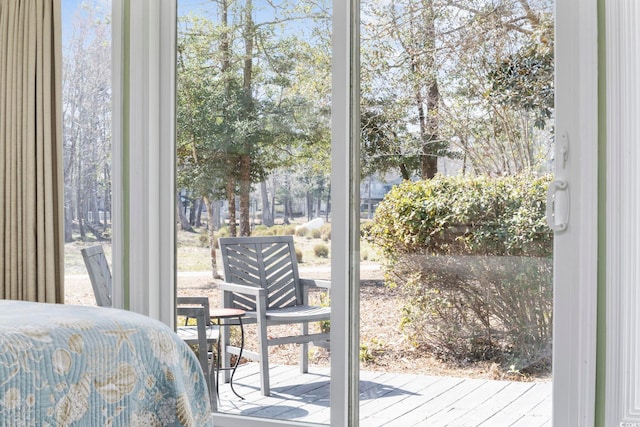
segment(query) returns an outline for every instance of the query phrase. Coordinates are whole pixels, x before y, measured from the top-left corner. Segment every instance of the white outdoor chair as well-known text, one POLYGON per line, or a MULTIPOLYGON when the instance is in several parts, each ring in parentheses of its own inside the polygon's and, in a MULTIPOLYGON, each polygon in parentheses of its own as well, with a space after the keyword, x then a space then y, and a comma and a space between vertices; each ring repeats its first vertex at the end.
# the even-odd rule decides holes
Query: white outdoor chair
MULTIPOLYGON (((247 311, 245 323, 257 323, 258 353, 244 350, 242 354, 251 359, 259 361, 261 374, 261 391, 264 396, 270 395, 269 375, 268 346, 295 343, 301 345, 300 366, 302 374, 308 372, 308 342, 326 346, 329 339, 329 333, 309 333, 309 323, 330 320, 330 307, 308 306, 308 288, 313 287, 330 288, 330 282, 300 279, 294 245, 292 236, 269 236, 267 237, 252 237, 220 238, 219 241, 224 269, 224 283, 218 284, 223 293, 221 305, 225 308, 237 308, 247 311), (301 324, 301 334, 282 337, 270 337, 267 333, 267 326, 281 324, 301 324)), ((226 328, 222 328, 221 334, 222 360, 226 368, 230 365, 230 354, 238 354, 238 348, 230 345, 226 328)), ((228 382, 228 374, 224 378, 228 382)))
POLYGON ((89 276, 96 300, 97 305, 103 307, 112 307, 112 278, 108 263, 102 246, 98 245, 87 248, 81 249, 81 251, 89 276))
POLYGON ((177 297, 176 315, 180 317, 184 317, 184 325, 178 325, 176 331, 179 337, 190 346, 197 345, 197 354, 202 369, 205 375, 209 392, 211 406, 213 411, 217 411, 217 391, 218 391, 214 367, 215 359, 213 350, 216 345, 219 338, 219 328, 211 323, 208 297, 177 297), (189 319, 196 319, 196 325, 188 325, 189 319))
MULTIPOLYGON (((186 317, 185 326, 178 326, 176 332, 181 339, 191 346, 197 345, 199 361, 207 382, 212 409, 217 411, 217 386, 212 367, 214 362, 212 350, 219 337, 219 328, 211 323, 210 316, 209 301, 207 297, 177 297, 176 315, 186 317), (192 326, 186 325, 190 318, 196 318, 196 325, 192 326)), ((104 253, 102 246, 94 246, 81 250, 94 292, 97 305, 103 307, 112 307, 112 278, 107 260, 104 253)))

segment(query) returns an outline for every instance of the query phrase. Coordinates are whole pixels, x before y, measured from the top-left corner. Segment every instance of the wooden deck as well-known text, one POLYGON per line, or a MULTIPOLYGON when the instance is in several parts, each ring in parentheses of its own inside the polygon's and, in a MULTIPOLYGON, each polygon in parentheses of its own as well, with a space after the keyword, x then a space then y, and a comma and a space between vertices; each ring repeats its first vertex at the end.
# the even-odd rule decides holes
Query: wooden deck
MULTIPOLYGON (((361 372, 360 393, 360 426, 365 427, 383 426, 474 427, 500 427, 504 426, 525 427, 551 426, 551 382, 533 383, 499 381, 371 372, 361 372)), ((234 389, 246 399, 240 400, 231 391, 228 384, 221 384, 219 411, 228 413, 329 424, 330 419, 329 402, 329 372, 327 368, 310 367, 310 374, 300 374, 297 366, 274 366, 271 370, 271 383, 272 395, 268 398, 259 394, 258 364, 251 363, 239 366, 234 379, 234 389)))

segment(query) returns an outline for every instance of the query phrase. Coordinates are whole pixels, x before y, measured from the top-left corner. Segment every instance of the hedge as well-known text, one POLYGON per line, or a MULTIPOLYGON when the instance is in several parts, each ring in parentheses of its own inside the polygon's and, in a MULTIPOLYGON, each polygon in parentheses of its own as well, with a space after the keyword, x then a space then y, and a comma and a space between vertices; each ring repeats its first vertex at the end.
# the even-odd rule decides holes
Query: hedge
POLYGON ((552 258, 553 236, 545 221, 546 191, 551 177, 520 176, 499 178, 479 177, 437 177, 428 181, 406 182, 393 188, 376 210, 373 223, 367 231, 367 238, 380 248, 384 256, 385 279, 390 286, 398 286, 405 298, 403 313, 403 329, 417 347, 425 347, 443 358, 461 361, 478 360, 493 360, 522 370, 550 362, 552 319, 552 258))
POLYGON ((481 177, 471 178, 438 176, 432 180, 412 182, 406 181, 391 190, 375 212, 374 223, 369 232, 376 244, 390 257, 399 252, 406 253, 421 251, 436 254, 547 256, 552 254, 552 233, 545 221, 546 192, 550 177, 535 178, 527 174, 514 177, 496 178, 481 177))

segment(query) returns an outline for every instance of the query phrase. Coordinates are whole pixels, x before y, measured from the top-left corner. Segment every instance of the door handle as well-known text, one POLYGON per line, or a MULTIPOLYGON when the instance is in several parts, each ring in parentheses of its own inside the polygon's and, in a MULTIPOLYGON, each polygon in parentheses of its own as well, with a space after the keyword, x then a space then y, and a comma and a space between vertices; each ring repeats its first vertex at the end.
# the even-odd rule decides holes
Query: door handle
POLYGON ((568 227, 569 215, 569 187, 567 181, 563 180, 555 180, 549 184, 547 194, 546 217, 548 226, 556 233, 565 231, 568 227), (565 202, 563 203, 557 203, 559 200, 557 196, 562 193, 560 192, 566 193, 565 202), (562 215, 556 215, 557 210, 561 211, 562 215))

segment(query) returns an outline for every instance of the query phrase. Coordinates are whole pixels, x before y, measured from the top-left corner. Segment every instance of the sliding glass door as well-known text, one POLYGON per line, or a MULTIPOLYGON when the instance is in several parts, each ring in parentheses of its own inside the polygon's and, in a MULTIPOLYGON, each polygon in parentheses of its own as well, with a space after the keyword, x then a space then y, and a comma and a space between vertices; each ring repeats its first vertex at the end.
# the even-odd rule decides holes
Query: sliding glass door
MULTIPOLYGON (((211 33, 218 42, 198 71, 211 70, 192 78, 193 109, 184 111, 180 99, 172 103, 171 91, 174 69, 179 72, 181 56, 186 63, 188 51, 171 44, 177 4, 172 1, 115 1, 114 27, 119 37, 116 69, 122 71, 114 91, 124 108, 115 120, 124 136, 116 162, 122 173, 115 173, 123 219, 116 250, 115 283, 123 305, 171 323, 175 295, 172 240, 175 223, 216 220, 236 222, 236 234, 259 231, 269 211, 274 221, 294 223, 302 212, 308 233, 301 233, 304 244, 313 243, 312 253, 302 251, 300 273, 312 272, 332 281, 331 302, 331 332, 331 360, 328 374, 310 372, 321 380, 318 388, 289 390, 303 385, 310 374, 287 376, 272 391, 287 396, 274 408, 270 418, 256 417, 252 409, 216 413, 217 425, 303 425, 312 421, 339 426, 358 425, 358 355, 363 354, 358 334, 360 260, 364 255, 359 239, 360 194, 374 195, 373 181, 365 193, 360 190, 360 135, 359 4, 335 1, 331 13, 331 53, 313 50, 309 40, 301 45, 293 40, 310 36, 327 41, 328 35, 310 24, 295 26, 294 13, 315 14, 317 2, 303 9, 300 2, 291 3, 287 18, 272 11, 287 2, 197 2, 204 7, 213 6, 217 27, 204 19, 191 20, 205 30, 192 33, 204 53, 204 37, 211 33), (237 138, 238 167, 230 168, 217 158, 211 173, 227 172, 216 179, 239 177, 232 189, 219 185, 214 204, 198 201, 189 187, 196 179, 173 179, 172 157, 199 160, 190 153, 176 153, 182 134, 172 131, 173 105, 180 121, 208 116, 212 129, 201 129, 200 137, 220 141, 237 138), (320 89, 331 80, 331 186, 312 185, 313 169, 305 162, 317 159, 321 169, 327 172, 326 153, 316 143, 325 141, 327 117, 320 89), (310 222, 318 217, 332 225, 328 243, 314 236, 310 222), (252 150, 257 148, 263 170, 243 167, 252 165, 252 150), (220 97, 215 109, 210 109, 198 95, 220 97), (276 178, 267 172, 271 166, 290 167, 276 178), (329 81, 323 71, 330 57, 332 65, 329 81), (239 50, 230 57, 232 34, 239 50), (322 247, 328 245, 330 262, 324 261, 322 247), (304 406, 319 396, 315 411, 304 406), (266 185, 267 210, 263 200, 263 181, 266 185), (300 158, 305 148, 311 149, 307 159, 300 158), (277 31, 269 26, 279 22, 284 27, 277 31), (176 196, 183 204, 178 212, 175 207, 176 196), (226 90, 225 83, 238 89, 234 93, 226 90), (304 87, 298 84, 297 77, 307 79, 304 87), (176 133, 178 144, 168 143, 176 133), (320 390, 329 382, 329 393, 320 390), (222 16, 227 5, 226 25, 222 16), (226 69, 225 52, 230 60, 226 69)), ((580 402, 558 400, 554 416, 570 426, 576 409, 588 415, 592 388, 591 327, 594 323, 592 259, 594 241, 593 200, 586 196, 586 188, 594 188, 594 132, 586 132, 581 124, 594 122, 593 111, 591 46, 594 10, 582 3, 563 1, 557 7, 557 78, 556 125, 565 129, 569 140, 568 150, 556 152, 555 159, 568 157, 554 177, 568 182, 572 199, 568 229, 555 235, 555 325, 555 363, 562 363, 556 382, 556 396, 570 396, 580 392, 580 402), (588 386, 581 392, 579 379, 586 379, 588 386), (575 93, 584 101, 576 109, 575 93)), ((205 259, 178 273, 178 282, 190 283, 191 291, 209 292, 209 281, 214 282, 209 234, 189 235, 194 252, 205 259)), ((250 362, 241 364, 234 381, 240 394, 258 388, 240 373, 250 362)), ((223 390, 224 403, 236 408, 249 403, 223 390)), ((560 226, 566 216, 560 203, 550 215, 560 226)), ((557 201, 567 196, 556 183, 557 201)), ((206 174, 190 163, 188 170, 206 174)), ((419 122, 406 129, 419 132, 419 122)), ((376 211, 367 205, 362 216, 376 211)), ((188 258, 178 249, 180 262, 188 258)))
POLYGON ((363 264, 361 270, 361 379, 368 386, 360 401, 361 425, 509 425, 523 416, 551 421, 553 301, 553 232, 546 219, 547 188, 553 180, 554 84, 554 1, 457 2, 404 0, 385 2, 361 0, 362 156, 361 170, 366 177, 362 192, 363 264), (503 400, 510 391, 522 390, 520 399, 503 400), (521 388, 523 379, 536 386, 521 388))

